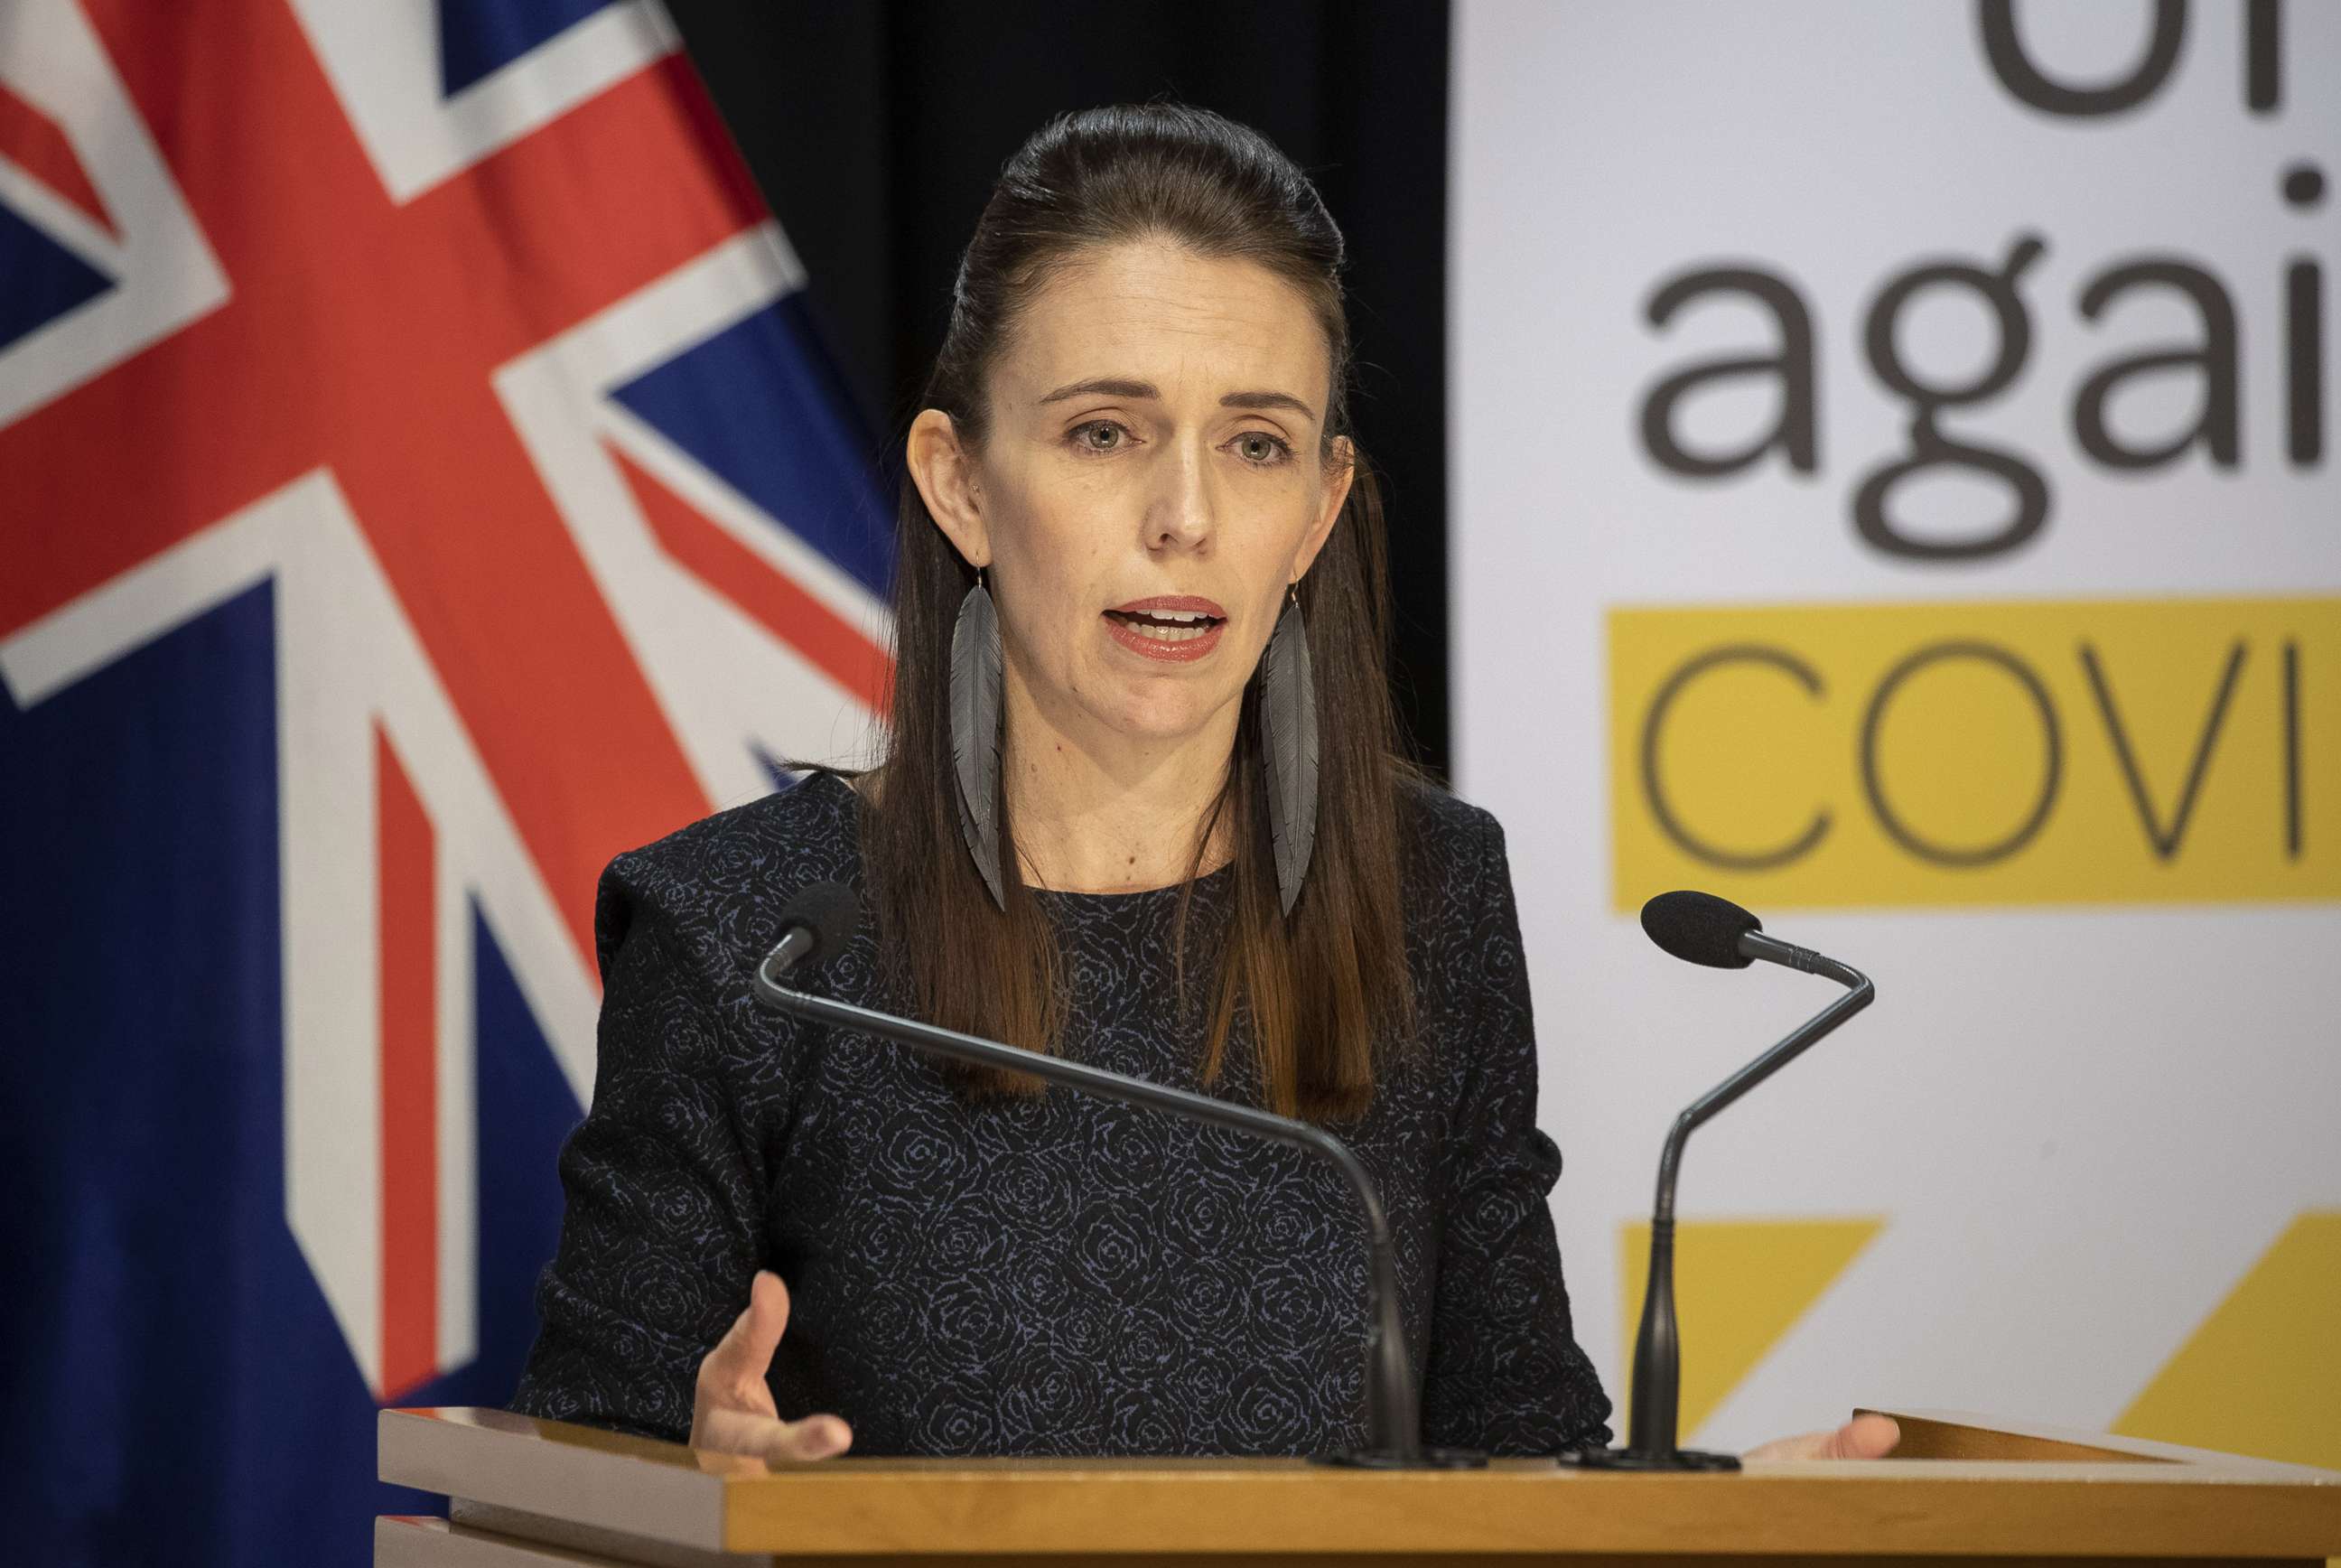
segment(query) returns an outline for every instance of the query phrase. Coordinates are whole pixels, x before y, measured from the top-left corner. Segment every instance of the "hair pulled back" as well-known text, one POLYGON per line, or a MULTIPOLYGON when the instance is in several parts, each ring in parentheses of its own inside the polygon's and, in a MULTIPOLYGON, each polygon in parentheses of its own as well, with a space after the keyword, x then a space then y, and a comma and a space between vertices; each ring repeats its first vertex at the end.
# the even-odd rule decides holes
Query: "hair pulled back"
MULTIPOLYGON (((1233 1042, 1249 1036, 1270 1108, 1326 1121, 1356 1116, 1370 1101, 1379 1061, 1411 1040, 1411 996, 1402 944, 1396 787, 1402 774, 1385 673, 1386 619, 1381 507, 1374 478, 1360 458, 1340 518, 1299 588, 1317 684, 1320 724, 1319 827, 1308 878, 1290 916, 1280 910, 1260 745, 1258 673, 1248 685, 1227 781, 1194 845, 1193 870, 1221 820, 1233 847, 1231 916, 1209 941, 1189 942, 1186 900, 1180 908, 1180 987, 1210 1010, 1201 1080, 1216 1082, 1233 1042)), ((1343 239, 1309 178, 1260 134, 1204 109, 1165 104, 1100 108, 1059 117, 1039 130, 1006 165, 961 260, 948 328, 922 402, 949 414, 961 439, 980 446, 988 430, 988 380, 1024 308, 1059 270, 1097 248, 1151 239, 1261 265, 1292 286, 1311 309, 1326 337, 1332 374, 1320 461, 1331 462, 1350 426, 1350 345, 1341 291, 1343 239)), ((942 534, 906 472, 898 509, 892 735, 877 799, 862 807, 865 879, 888 957, 921 1014, 935 1024, 1051 1052, 1067 1018, 1061 955, 1045 911, 1004 854, 1005 910, 995 907, 960 835, 949 723, 949 649, 955 615, 976 574, 942 534)), ((961 1069, 961 1084, 979 1093, 1037 1093, 1035 1077, 961 1069)), ((1015 832, 1002 798, 1003 844, 1015 832)))

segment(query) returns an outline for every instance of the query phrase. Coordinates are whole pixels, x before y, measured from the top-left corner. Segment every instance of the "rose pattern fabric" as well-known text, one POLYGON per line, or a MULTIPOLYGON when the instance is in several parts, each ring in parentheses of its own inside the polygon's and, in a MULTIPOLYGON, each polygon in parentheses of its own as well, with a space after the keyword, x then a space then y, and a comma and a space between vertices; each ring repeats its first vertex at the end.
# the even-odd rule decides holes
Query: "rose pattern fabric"
MULTIPOLYGON (((688 1434, 697 1363, 743 1306, 753 1270, 770 1266, 789 1283, 792 1313, 769 1378, 782 1415, 834 1411, 854 1426, 856 1455, 1293 1454, 1354 1445, 1361 1436, 1363 1229, 1340 1177, 1303 1152, 1055 1089, 1036 1099, 968 1104, 928 1058, 880 1039, 781 1019, 757 1008, 745 984, 791 895, 814 881, 860 882, 853 793, 841 779, 819 774, 792 789, 707 819, 612 863, 600 884, 595 930, 604 987, 594 1101, 560 1157, 567 1205, 557 1252, 537 1285, 541 1328, 512 1405, 516 1411, 680 1441, 688 1434)), ((1562 1168, 1559 1149, 1539 1129, 1532 1017, 1502 832, 1489 814, 1439 793, 1408 791, 1407 911, 1423 1053, 1383 1078, 1366 1116, 1338 1128, 1376 1178, 1392 1224, 1427 1441, 1522 1455, 1608 1443, 1609 1403, 1576 1342, 1548 1199, 1562 1168)), ((1115 895, 1041 894, 1064 945, 1072 1001, 1068 1056, 1194 1089, 1204 1021, 1174 1000, 1178 888, 1115 895)), ((805 984, 894 1011, 868 926, 805 984)), ((1223 919, 1230 878, 1221 871, 1193 884, 1190 933, 1223 919)), ((1260 1103, 1249 1054, 1236 1047, 1213 1094, 1260 1103)))

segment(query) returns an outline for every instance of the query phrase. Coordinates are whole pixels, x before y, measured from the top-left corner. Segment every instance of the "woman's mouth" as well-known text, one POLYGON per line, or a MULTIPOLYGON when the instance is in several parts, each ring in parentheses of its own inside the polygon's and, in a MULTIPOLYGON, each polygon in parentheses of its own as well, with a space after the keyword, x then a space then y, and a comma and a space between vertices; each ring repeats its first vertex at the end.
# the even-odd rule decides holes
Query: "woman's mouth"
POLYGON ((1214 601, 1189 596, 1164 596, 1136 601, 1102 612, 1111 635, 1125 647, 1152 659, 1182 662, 1202 658, 1216 647, 1226 621, 1225 612, 1214 601))

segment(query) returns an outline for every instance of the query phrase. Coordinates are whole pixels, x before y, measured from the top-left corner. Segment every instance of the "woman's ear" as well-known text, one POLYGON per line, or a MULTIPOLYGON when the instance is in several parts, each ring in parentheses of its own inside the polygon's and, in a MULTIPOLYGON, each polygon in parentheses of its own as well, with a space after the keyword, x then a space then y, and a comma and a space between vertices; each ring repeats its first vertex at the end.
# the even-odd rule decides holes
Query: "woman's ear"
POLYGON ((1293 578, 1296 582, 1310 569, 1338 521, 1355 476, 1357 456, 1354 444, 1349 436, 1336 437, 1328 461, 1326 491, 1319 515, 1304 536, 1295 558, 1293 578))
POLYGON ((989 564, 991 558, 988 530, 981 510, 981 494, 975 479, 974 454, 960 439, 951 417, 939 409, 927 408, 916 415, 906 440, 906 464, 933 521, 971 565, 980 569, 989 564))

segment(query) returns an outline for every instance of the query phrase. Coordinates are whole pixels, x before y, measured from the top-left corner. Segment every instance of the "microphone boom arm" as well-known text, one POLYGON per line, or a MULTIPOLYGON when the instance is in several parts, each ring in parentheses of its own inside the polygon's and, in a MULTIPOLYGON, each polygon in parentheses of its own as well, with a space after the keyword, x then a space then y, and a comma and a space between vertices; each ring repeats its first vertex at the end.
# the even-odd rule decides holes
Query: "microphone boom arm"
POLYGON ((1737 938, 1740 954, 1830 979, 1848 988, 1845 994, 1685 1109, 1674 1122, 1661 1153, 1653 1214, 1649 1277, 1634 1360, 1629 1444, 1612 1463, 1651 1468, 1737 1468, 1736 1459, 1680 1452, 1677 1443, 1680 1367, 1679 1334, 1673 1294, 1674 1197, 1682 1154, 1689 1134, 1874 1001, 1875 986, 1867 975, 1836 960, 1749 929, 1737 938))
POLYGON ((1368 1448, 1351 1461, 1376 1466, 1469 1463, 1469 1459, 1428 1452, 1422 1447, 1416 1396, 1407 1358, 1394 1246, 1384 1207, 1370 1174, 1344 1142, 1307 1123, 1052 1056, 1044 1055, 851 1004, 801 993, 782 985, 777 976, 796 956, 784 941, 758 965, 752 983, 756 1000, 775 1011, 877 1035, 961 1062, 1023 1073, 1109 1099, 1240 1131, 1307 1151, 1330 1163, 1349 1183, 1366 1217, 1368 1263, 1364 1396, 1368 1448))
POLYGON ((1675 1179, 1683 1146, 1690 1132, 1723 1110, 1875 1000, 1875 985, 1865 974, 1838 961, 1754 931, 1740 937, 1741 949, 1753 956, 1823 976, 1848 987, 1847 993, 1688 1107, 1676 1120, 1662 1153, 1655 1217, 1670 1223, 1673 1219, 1675 1179))

